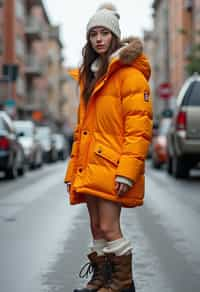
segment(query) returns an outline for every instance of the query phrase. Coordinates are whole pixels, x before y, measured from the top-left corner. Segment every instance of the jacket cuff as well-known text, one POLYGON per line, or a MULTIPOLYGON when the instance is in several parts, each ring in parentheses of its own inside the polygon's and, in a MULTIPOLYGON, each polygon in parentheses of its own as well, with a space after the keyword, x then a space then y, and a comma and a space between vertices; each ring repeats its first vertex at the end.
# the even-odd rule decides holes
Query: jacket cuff
POLYGON ((115 180, 117 182, 126 184, 131 187, 133 186, 133 181, 125 177, 121 176, 117 176, 115 180))

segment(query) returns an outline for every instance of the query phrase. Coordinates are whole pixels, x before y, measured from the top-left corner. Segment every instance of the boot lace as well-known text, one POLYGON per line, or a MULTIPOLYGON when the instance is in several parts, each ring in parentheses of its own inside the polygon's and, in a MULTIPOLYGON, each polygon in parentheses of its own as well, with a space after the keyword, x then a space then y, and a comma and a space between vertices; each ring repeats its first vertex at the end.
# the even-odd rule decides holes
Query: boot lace
POLYGON ((79 277, 82 278, 88 278, 89 275, 93 273, 94 273, 96 266, 96 265, 90 262, 86 262, 88 263, 84 264, 79 273, 79 277))

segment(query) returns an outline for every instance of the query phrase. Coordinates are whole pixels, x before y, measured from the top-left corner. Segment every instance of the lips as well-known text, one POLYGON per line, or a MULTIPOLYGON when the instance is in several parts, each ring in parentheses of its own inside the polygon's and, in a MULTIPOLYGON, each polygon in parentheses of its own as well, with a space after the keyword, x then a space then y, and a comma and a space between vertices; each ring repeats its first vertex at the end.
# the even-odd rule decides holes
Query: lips
POLYGON ((97 45, 96 48, 99 49, 103 49, 104 47, 104 45, 97 45))

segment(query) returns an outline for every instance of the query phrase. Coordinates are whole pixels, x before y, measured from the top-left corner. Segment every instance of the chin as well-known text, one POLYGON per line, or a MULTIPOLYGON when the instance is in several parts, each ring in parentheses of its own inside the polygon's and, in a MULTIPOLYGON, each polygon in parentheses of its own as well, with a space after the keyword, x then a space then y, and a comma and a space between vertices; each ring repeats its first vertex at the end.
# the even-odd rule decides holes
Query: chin
POLYGON ((97 53, 100 55, 103 55, 107 52, 105 51, 101 51, 97 53))
POLYGON ((96 50, 96 52, 100 55, 107 53, 106 52, 106 50, 104 49, 100 50, 96 50))

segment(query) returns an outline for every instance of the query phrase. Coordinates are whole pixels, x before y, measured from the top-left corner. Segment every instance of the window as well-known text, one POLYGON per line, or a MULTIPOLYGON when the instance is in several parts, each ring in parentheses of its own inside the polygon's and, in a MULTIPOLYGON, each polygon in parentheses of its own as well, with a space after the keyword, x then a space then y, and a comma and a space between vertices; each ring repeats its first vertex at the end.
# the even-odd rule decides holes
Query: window
POLYGON ((11 133, 12 131, 12 129, 10 125, 9 126, 9 122, 4 119, 5 118, 0 117, 0 129, 6 131, 7 133, 11 133))
POLYGON ((192 91, 189 97, 188 104, 191 106, 200 106, 200 81, 196 81, 195 83, 194 81, 194 87, 193 85, 192 91))
POLYGON ((184 94, 182 105, 182 106, 187 105, 188 105, 191 93, 195 82, 192 82, 186 90, 186 92, 184 94))
POLYGON ((5 125, 4 122, 0 116, 0 130, 4 130, 5 129, 5 125))

